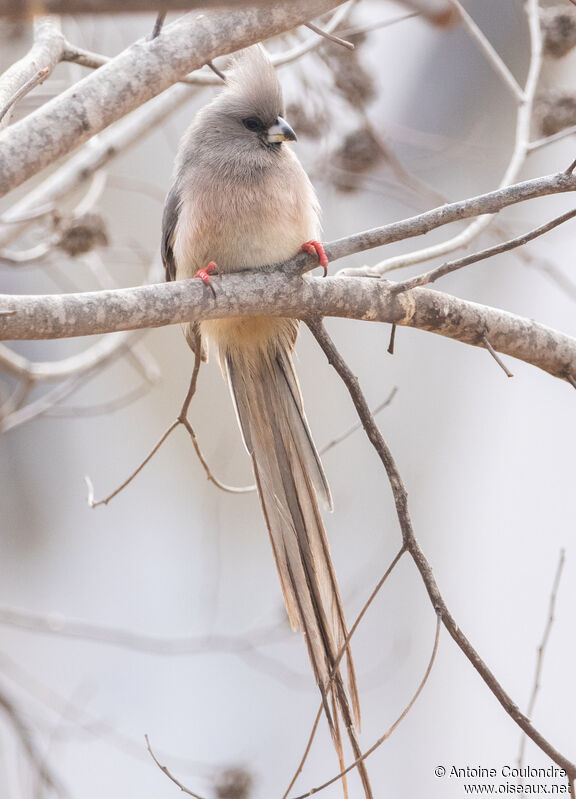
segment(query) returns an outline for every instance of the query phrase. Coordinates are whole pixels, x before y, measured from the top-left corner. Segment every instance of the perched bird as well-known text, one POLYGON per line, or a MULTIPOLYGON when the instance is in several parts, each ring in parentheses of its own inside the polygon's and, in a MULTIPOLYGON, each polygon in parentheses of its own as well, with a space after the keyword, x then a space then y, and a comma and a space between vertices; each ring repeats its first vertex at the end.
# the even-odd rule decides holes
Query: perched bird
MULTIPOLYGON (((352 657, 347 648, 348 690, 336 661, 348 635, 343 608, 317 499, 331 508, 330 490, 308 427, 291 355, 297 335, 297 320, 272 317, 214 319, 186 327, 188 344, 196 350, 200 339, 203 358, 208 344, 216 347, 224 375, 229 383, 245 445, 250 455, 291 625, 302 630, 334 740, 339 744, 338 713, 353 739, 361 718, 352 657)), ((207 283, 213 270, 221 274, 262 267, 289 259, 303 248, 317 251, 324 266, 326 257, 317 241, 320 234, 319 208, 315 192, 300 162, 287 144, 297 138, 285 119, 282 92, 273 66, 262 46, 253 46, 235 55, 224 88, 212 102, 200 110, 181 142, 163 218, 162 254, 168 280, 200 277, 207 283)), ((353 743, 356 758, 361 750, 353 743)))

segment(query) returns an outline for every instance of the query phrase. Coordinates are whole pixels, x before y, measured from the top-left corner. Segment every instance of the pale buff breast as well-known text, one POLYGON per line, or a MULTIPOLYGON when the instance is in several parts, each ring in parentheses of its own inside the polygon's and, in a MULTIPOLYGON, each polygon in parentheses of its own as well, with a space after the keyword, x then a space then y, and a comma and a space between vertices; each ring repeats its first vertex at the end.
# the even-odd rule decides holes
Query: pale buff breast
POLYGON ((296 157, 287 149, 284 154, 282 169, 275 170, 261 180, 219 180, 213 183, 208 176, 195 175, 183 188, 179 220, 173 246, 178 278, 191 277, 211 261, 215 261, 222 272, 242 270, 284 261, 296 254, 303 243, 320 235, 317 201, 313 187, 296 157))

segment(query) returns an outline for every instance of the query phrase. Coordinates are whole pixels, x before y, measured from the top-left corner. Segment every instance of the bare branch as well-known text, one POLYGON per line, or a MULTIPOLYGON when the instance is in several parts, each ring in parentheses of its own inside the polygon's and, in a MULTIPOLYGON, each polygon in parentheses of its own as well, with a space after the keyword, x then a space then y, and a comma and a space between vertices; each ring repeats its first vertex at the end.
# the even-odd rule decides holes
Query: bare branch
MULTIPOLYGON (((361 421, 357 423, 331 441, 318 451, 321 457, 331 449, 339 445, 351 435, 362 427, 361 421)), ((389 406, 393 400, 398 390, 397 387, 394 387, 387 398, 376 407, 372 412, 372 413, 375 418, 380 411, 389 406)))
POLYGON ((48 67, 44 67, 23 84, 5 104, 0 110, 0 124, 5 116, 16 103, 38 85, 42 83, 48 76, 50 71, 48 67))
POLYGON ((292 0, 261 8, 211 11, 202 15, 188 15, 166 27, 161 35, 152 41, 140 40, 108 63, 19 122, 4 131, 0 136, 0 197, 5 194, 118 119, 168 88, 183 76, 214 58, 291 29, 339 4, 333 0, 292 0))
MULTIPOLYGON (((316 49, 322 43, 322 39, 315 35, 309 37, 285 51, 270 54, 272 63, 277 67, 296 61, 307 53, 316 49)), ((74 62, 90 68, 97 69, 113 60, 109 57, 79 48, 67 42, 64 51, 63 60, 74 62)), ((222 73, 217 70, 215 74, 210 74, 201 69, 192 72, 179 79, 180 83, 196 86, 220 86, 222 79, 222 73)), ((323 34, 328 35, 338 28, 348 17, 357 0, 349 0, 335 9, 330 19, 323 27, 323 34)), ((211 59, 204 64, 214 70, 211 59)))
MULTIPOLYGON (((554 579, 549 601, 548 617, 546 623, 542 639, 537 651, 537 656, 533 687, 527 710, 527 717, 532 717, 540 684, 544 655, 548 642, 554 621, 554 614, 557 596, 565 561, 565 552, 562 548, 560 555, 554 579)), ((518 765, 521 766, 523 762, 526 740, 526 735, 523 735, 521 740, 518 758, 518 765)))
POLYGON ((482 340, 484 345, 490 354, 496 362, 504 372, 508 378, 514 377, 513 373, 508 369, 504 363, 500 358, 492 346, 489 340, 483 335, 482 340))
MULTIPOLYGON (((541 69, 542 59, 542 37, 540 28, 538 0, 527 0, 525 7, 529 26, 531 59, 523 92, 523 98, 518 105, 514 146, 508 165, 500 183, 500 187, 505 187, 517 180, 529 152, 533 104, 541 69)), ((346 274, 371 275, 380 276, 390 271, 445 255, 467 245, 485 231, 494 219, 489 215, 483 215, 476 219, 455 236, 437 244, 387 259, 372 267, 346 270, 346 274)))
POLYGON ((536 150, 565 138, 576 134, 576 124, 564 129, 554 134, 530 142, 529 147, 530 151, 536 150))
POLYGON ((441 624, 441 618, 438 613, 436 625, 434 642, 432 652, 423 677, 411 699, 404 709, 387 731, 365 752, 351 764, 338 774, 333 777, 322 784, 305 793, 294 798, 296 799, 305 799, 321 791, 340 779, 365 760, 388 739, 411 710, 422 691, 428 680, 433 667, 438 649, 441 624))
POLYGON ((451 0, 452 4, 456 8, 461 19, 472 37, 477 43, 491 65, 506 85, 511 91, 518 102, 522 102, 526 99, 524 92, 506 64, 474 20, 463 7, 458 0, 451 0))
POLYGON ((148 735, 145 735, 145 738, 148 751, 158 767, 167 777, 179 787, 182 792, 195 798, 196 799, 204 799, 200 795, 196 794, 186 787, 173 776, 166 766, 162 765, 158 760, 151 747, 148 735))
POLYGON ((0 130, 8 123, 9 119, 7 113, 15 102, 25 93, 47 77, 61 59, 64 47, 64 38, 60 29, 59 21, 52 17, 40 16, 35 19, 34 26, 34 43, 29 52, 21 59, 12 65, 0 78, 0 130))
POLYGON ((193 97, 192 89, 182 86, 174 86, 166 92, 148 103, 111 127, 95 140, 72 157, 3 214, 0 224, 0 248, 17 238, 35 217, 35 209, 50 208, 74 188, 88 180, 114 158, 152 132, 158 125, 163 124, 168 116, 193 97))
MULTIPOLYGON (((484 335, 496 350, 533 364, 562 379, 574 378, 576 371, 576 342, 569 336, 512 314, 421 288, 395 296, 394 284, 383 281, 338 278, 295 280, 286 279, 314 266, 314 258, 302 252, 282 266, 252 273, 232 274, 219 277, 215 283, 218 289, 216 298, 206 291, 200 281, 191 280, 133 288, 64 295, 0 295, 0 337, 4 339, 56 338, 164 325, 179 322, 235 316, 267 314, 303 318, 313 315, 338 316, 408 325, 456 339, 475 346, 483 346, 484 335)), ((403 221, 353 235, 326 245, 326 253, 330 260, 399 239, 420 234, 439 226, 477 213, 494 212, 510 204, 551 193, 576 190, 576 175, 566 172, 528 181, 474 198, 450 204, 403 221)))
POLYGON ((508 695, 457 624, 445 603, 434 577, 432 569, 415 536, 408 507, 407 492, 391 452, 386 443, 372 416, 357 379, 345 362, 320 321, 308 320, 308 325, 329 361, 346 385, 368 438, 379 456, 385 469, 391 486, 404 546, 412 558, 421 576, 432 604, 443 624, 463 653, 482 678, 508 715, 532 741, 560 767, 565 770, 572 784, 576 776, 576 765, 558 751, 532 724, 508 695))
MULTIPOLYGON (((156 13, 161 3, 157 0, 123 0, 121 4, 114 0, 42 0, 42 7, 45 13, 56 14, 120 14, 140 12, 156 13)), ((269 0, 171 0, 163 4, 174 11, 186 11, 196 9, 216 8, 224 6, 231 7, 261 6, 268 5, 269 0)), ((36 8, 34 0, 21 0, 17 3, 12 0, 0 0, 0 16, 21 18, 33 13, 36 8)))
POLYGON ((352 43, 340 37, 326 31, 312 23, 309 22, 304 25, 307 27, 318 35, 325 38, 330 41, 338 44, 348 49, 353 50, 355 49, 355 45, 352 43))
POLYGON ((480 251, 443 264, 427 272, 396 284, 394 291, 404 291, 420 286, 428 285, 440 278, 459 269, 477 262, 511 250, 524 245, 560 225, 576 217, 576 208, 553 219, 549 222, 534 229, 525 234, 480 251))

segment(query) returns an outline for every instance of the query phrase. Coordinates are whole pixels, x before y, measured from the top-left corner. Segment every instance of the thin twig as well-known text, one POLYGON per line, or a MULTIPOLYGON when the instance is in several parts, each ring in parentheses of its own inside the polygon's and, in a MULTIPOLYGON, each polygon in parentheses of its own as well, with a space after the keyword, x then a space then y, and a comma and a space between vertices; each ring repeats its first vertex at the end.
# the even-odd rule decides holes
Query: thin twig
POLYGON ((484 334, 482 338, 484 345, 490 354, 504 372, 509 379, 515 376, 506 366, 502 360, 494 349, 484 334))
POLYGON ((387 351, 390 355, 394 355, 395 342, 397 326, 394 322, 391 327, 389 345, 387 351))
POLYGON ((150 40, 156 39, 160 34, 162 30, 167 13, 168 12, 164 11, 158 13, 154 24, 153 29, 150 35, 150 40))
POLYGON ((154 753, 151 747, 148 735, 146 733, 145 737, 147 749, 155 763, 162 772, 173 782, 179 787, 182 792, 195 798, 196 799, 204 799, 200 795, 193 792, 176 779, 171 773, 168 768, 160 763, 154 753))
POLYGON ((226 78, 225 74, 214 65, 213 61, 209 60, 206 64, 211 70, 214 74, 218 76, 223 82, 226 82, 226 78))
MULTIPOLYGON (((554 614, 557 596, 565 561, 565 550, 561 549, 558 563, 553 583, 549 601, 548 615, 542 639, 540 644, 537 649, 537 656, 533 687, 526 714, 530 718, 532 717, 540 684, 544 656, 554 621, 554 614)), ((522 735, 518 757, 518 766, 521 767, 523 763, 526 740, 526 735, 522 735)))
MULTIPOLYGON (((538 84, 542 62, 542 35, 540 27, 538 0, 527 0, 526 7, 530 41, 530 62, 523 92, 523 99, 518 102, 514 148, 500 183, 501 189, 516 181, 527 156, 529 149, 533 103, 538 84)), ((467 245, 481 234, 493 221, 493 215, 482 215, 470 223, 460 232, 454 236, 439 243, 397 256, 387 258, 375 265, 368 267, 348 268, 339 272, 342 274, 351 275, 380 276, 388 272, 445 255, 467 245)))
POLYGON ((392 455, 370 412, 368 405, 357 380, 335 346, 320 320, 308 320, 307 324, 332 365, 345 383, 368 437, 379 456, 389 478, 405 548, 410 554, 421 576, 434 609, 439 612, 446 629, 506 712, 531 740, 561 768, 565 770, 571 782, 576 778, 576 765, 563 755, 538 731, 505 691, 458 625, 449 610, 436 583, 433 572, 414 534, 407 501, 407 491, 392 455))
POLYGON ((511 91, 518 102, 523 102, 525 98, 524 92, 516 79, 506 64, 482 31, 458 0, 451 0, 452 5, 456 8, 459 15, 472 37, 480 47, 490 64, 511 91))
POLYGON ((372 22, 363 25, 355 26, 339 31, 344 38, 371 32, 377 29, 388 27, 412 18, 423 15, 421 11, 413 11, 400 16, 372 22))
POLYGON ((161 437, 149 453, 136 469, 132 472, 128 478, 110 494, 103 499, 96 501, 94 499, 93 485, 89 477, 85 475, 85 480, 88 490, 88 503, 92 509, 102 505, 106 505, 127 487, 142 470, 157 452, 176 427, 180 424, 179 420, 175 420, 161 437))
MULTIPOLYGON (((323 456, 325 454, 334 447, 340 444, 350 436, 361 428, 363 423, 357 422, 341 434, 332 440, 319 450, 319 455, 323 456)), ((380 411, 389 406, 393 400, 398 390, 395 386, 386 399, 377 406, 372 412, 372 413, 375 418, 380 411)))
POLYGON ((50 68, 46 67, 41 69, 24 83, 8 100, 0 110, 0 123, 10 109, 10 108, 35 87, 43 82, 50 73, 50 68))
POLYGON ((311 22, 308 22, 304 25, 318 35, 327 39, 328 40, 338 44, 350 50, 355 50, 355 45, 351 42, 346 40, 332 33, 327 32, 311 22))
POLYGON ((390 737, 412 708, 417 700, 428 680, 434 664, 438 649, 441 625, 441 614, 437 611, 437 617, 433 649, 424 675, 410 701, 387 731, 366 751, 343 771, 329 780, 307 792, 296 797, 293 799, 306 799, 311 796, 328 787, 348 773, 366 759, 390 737))
POLYGON ((576 209, 573 209, 530 231, 517 237, 455 260, 447 262, 427 272, 394 285, 392 291, 397 293, 409 290, 419 286, 427 285, 450 273, 477 262, 511 250, 520 247, 566 222, 576 217, 576 209))
POLYGON ((549 136, 543 137, 539 139, 531 141, 528 146, 530 152, 541 148, 570 136, 576 134, 576 125, 572 125, 549 136))

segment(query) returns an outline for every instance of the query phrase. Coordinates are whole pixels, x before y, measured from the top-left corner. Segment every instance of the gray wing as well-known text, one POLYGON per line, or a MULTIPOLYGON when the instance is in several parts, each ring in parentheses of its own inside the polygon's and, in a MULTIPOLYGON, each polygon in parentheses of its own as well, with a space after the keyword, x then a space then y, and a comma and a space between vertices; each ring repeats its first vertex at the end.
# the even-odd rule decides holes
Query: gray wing
MULTIPOLYGON (((181 204, 181 197, 177 181, 171 188, 167 196, 162 219, 161 254, 167 281, 176 280, 176 263, 173 250, 174 235, 179 216, 181 204)), ((196 353, 200 341, 200 356, 202 361, 207 361, 207 350, 201 338, 198 323, 192 322, 184 325, 185 337, 192 351, 196 353)))
POLYGON ((162 225, 161 250, 161 255, 166 274, 166 281, 176 280, 176 264, 173 251, 173 241, 180 210, 181 200, 178 184, 174 183, 167 196, 163 214, 162 225))

